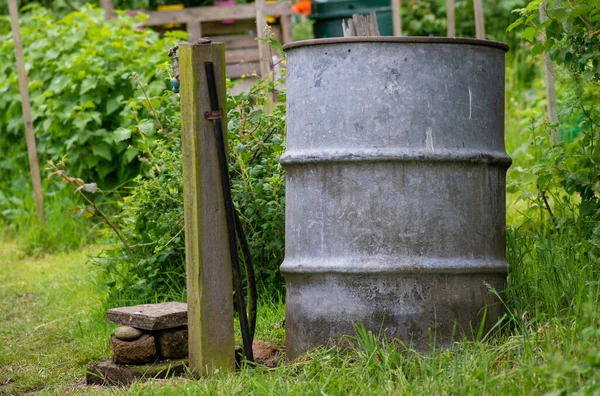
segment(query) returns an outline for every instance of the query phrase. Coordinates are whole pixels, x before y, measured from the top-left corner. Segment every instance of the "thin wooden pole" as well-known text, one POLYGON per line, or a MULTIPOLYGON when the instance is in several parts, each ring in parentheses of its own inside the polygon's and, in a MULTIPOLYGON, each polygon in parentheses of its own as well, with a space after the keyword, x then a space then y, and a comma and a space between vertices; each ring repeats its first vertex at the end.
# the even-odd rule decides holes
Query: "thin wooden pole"
POLYGON ((393 25, 393 30, 394 36, 402 36, 402 32, 401 9, 401 0, 392 0, 393 25))
POLYGON ((39 219, 42 224, 44 223, 43 198, 43 194, 36 145, 30 103, 27 72, 25 68, 21 38, 17 3, 16 0, 8 0, 10 17, 15 49, 20 91, 22 102, 22 107, 28 153, 36 211, 39 219))
POLYGON ((447 12, 447 36, 450 37, 455 37, 456 35, 455 22, 455 9, 454 0, 446 0, 447 12))
MULTIPOLYGON (((555 85, 554 69, 552 61, 548 53, 544 53, 543 60, 544 58, 544 65, 547 105, 548 119, 550 123, 555 124, 558 122, 557 111, 557 97, 555 85)), ((547 0, 545 0, 539 5, 540 23, 543 23, 547 18, 546 10, 547 4, 547 0)), ((559 140, 559 130, 555 127, 551 127, 551 139, 553 143, 557 143, 559 140)), ((546 36, 542 33, 541 38, 543 44, 546 40, 546 36)))
MULTIPOLYGON (((227 230, 224 200, 221 185, 216 146, 212 122, 205 118, 205 114, 211 111, 206 77, 205 62, 213 62, 220 106, 225 110, 226 100, 225 45, 221 44, 200 43, 180 44, 179 50, 182 133, 183 186, 187 281, 189 362, 191 369, 200 376, 219 371, 233 371, 235 363, 234 350, 232 273, 227 230)), ((226 110, 222 114, 223 136, 227 136, 226 110)))
MULTIPOLYGON (((259 59, 260 65, 260 69, 261 77, 264 78, 269 74, 271 61, 269 58, 269 53, 268 46, 269 44, 261 40, 258 40, 259 59)), ((266 19, 264 11, 265 0, 256 0, 255 4, 256 6, 256 20, 257 38, 265 38, 266 19)))
POLYGON ((475 19, 476 31, 476 39, 485 39, 485 26, 483 8, 483 4, 482 0, 473 0, 474 8, 475 19))
POLYGON ((105 16, 106 19, 112 19, 116 18, 116 14, 114 10, 114 6, 112 0, 100 0, 100 7, 104 9, 106 11, 105 16))

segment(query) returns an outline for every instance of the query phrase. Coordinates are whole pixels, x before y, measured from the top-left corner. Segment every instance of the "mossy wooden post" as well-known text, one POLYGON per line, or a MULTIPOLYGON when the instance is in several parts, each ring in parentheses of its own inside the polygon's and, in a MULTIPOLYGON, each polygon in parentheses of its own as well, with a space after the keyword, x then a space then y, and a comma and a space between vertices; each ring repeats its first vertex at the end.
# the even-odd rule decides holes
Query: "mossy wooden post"
MULTIPOLYGON (((234 353, 232 279, 225 215, 212 122, 205 119, 204 115, 210 108, 204 63, 210 61, 214 63, 220 108, 226 109, 225 84, 225 44, 181 44, 179 48, 182 131, 182 153, 184 185, 185 234, 186 250, 189 342, 189 367, 200 376, 217 371, 233 371, 235 362, 234 353)), ((225 111, 223 123, 225 137, 227 123, 225 111)))

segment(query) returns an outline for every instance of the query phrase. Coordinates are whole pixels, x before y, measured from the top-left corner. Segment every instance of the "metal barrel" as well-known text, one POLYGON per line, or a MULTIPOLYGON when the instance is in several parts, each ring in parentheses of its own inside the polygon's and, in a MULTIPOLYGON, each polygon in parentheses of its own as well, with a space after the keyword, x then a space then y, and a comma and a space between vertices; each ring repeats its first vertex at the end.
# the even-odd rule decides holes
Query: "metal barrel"
POLYGON ((407 37, 359 37, 303 41, 287 44, 287 149, 281 159, 286 171, 286 235, 285 258, 281 270, 286 280, 286 319, 287 357, 292 359, 316 346, 334 343, 343 335, 356 335, 356 325, 390 339, 397 338, 422 350, 434 343, 445 345, 463 334, 470 338, 482 323, 488 330, 503 312, 503 306, 488 285, 500 291, 504 290, 508 267, 505 254, 505 175, 511 162, 504 145, 505 44, 486 40, 407 37))

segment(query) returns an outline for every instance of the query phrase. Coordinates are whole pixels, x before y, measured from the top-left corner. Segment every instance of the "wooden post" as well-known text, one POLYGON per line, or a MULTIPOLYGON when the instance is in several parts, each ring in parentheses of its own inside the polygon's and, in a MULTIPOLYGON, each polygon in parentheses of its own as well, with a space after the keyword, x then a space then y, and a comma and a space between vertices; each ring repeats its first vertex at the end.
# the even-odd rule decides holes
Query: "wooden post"
POLYGON ((186 23, 186 29, 188 33, 188 40, 190 43, 194 43, 200 39, 202 38, 201 22, 199 21, 191 21, 186 23))
MULTIPOLYGON (((271 59, 269 59, 269 51, 268 46, 269 44, 261 40, 258 40, 259 59, 260 65, 260 69, 261 77, 266 78, 270 71, 270 67, 271 59)), ((256 0, 256 18, 257 38, 265 38, 266 19, 264 11, 265 0, 256 0)))
MULTIPOLYGON (((179 48, 182 131, 182 149, 187 280, 189 360, 190 368, 199 375, 210 374, 216 370, 233 371, 235 362, 234 348, 232 274, 223 198, 212 121, 205 119, 205 112, 210 112, 210 106, 204 62, 214 62, 219 102, 222 109, 226 109, 225 48, 223 44, 213 44, 181 44, 179 48)), ((227 123, 225 110, 223 124, 225 137, 227 123)))
POLYGON ((476 39, 485 39, 485 26, 482 0, 473 0, 474 8, 475 19, 476 31, 476 39))
POLYGON ((402 36, 402 32, 401 9, 401 0, 392 0, 393 25, 393 30, 394 36, 402 36))
MULTIPOLYGON (((543 57, 544 61, 545 81, 546 87, 547 109, 549 122, 553 124, 558 123, 557 110, 557 97, 555 85, 554 69, 552 61, 548 53, 544 53, 543 57)), ((546 10, 547 4, 547 0, 545 0, 539 5, 540 23, 543 23, 547 18, 546 10)), ((556 144, 559 140, 559 132, 557 127, 551 127, 551 141, 556 144)), ((546 40, 546 35, 541 35, 541 40, 544 44, 546 40)))
POLYGON ((454 0, 446 0, 447 12, 447 36, 450 37, 455 37, 456 35, 455 22, 455 9, 454 0))
POLYGON ((116 18, 116 14, 114 10, 114 6, 112 0, 100 0, 100 7, 104 9, 106 11, 105 18, 108 19, 112 19, 116 18))
POLYGON ((36 144, 33 125, 30 103, 27 72, 25 68, 22 43, 21 41, 18 9, 16 0, 10 0, 8 1, 12 32, 14 41, 15 53, 17 65, 20 92, 22 101, 22 108, 25 130, 31 176, 37 215, 41 223, 44 224, 43 196, 36 144))
POLYGON ((281 15, 280 20, 282 35, 283 43, 286 44, 293 41, 293 14, 288 14, 290 15, 281 15))

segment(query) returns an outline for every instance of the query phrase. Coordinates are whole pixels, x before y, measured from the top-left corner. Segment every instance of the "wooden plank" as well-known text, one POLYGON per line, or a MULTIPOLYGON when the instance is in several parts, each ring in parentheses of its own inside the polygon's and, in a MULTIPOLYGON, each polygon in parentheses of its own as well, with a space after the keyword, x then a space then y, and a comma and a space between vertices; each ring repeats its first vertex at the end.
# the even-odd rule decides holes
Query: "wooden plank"
POLYGON ((474 8, 475 19, 476 31, 476 39, 485 39, 485 26, 482 0, 473 0, 474 8))
MULTIPOLYGON (((229 19, 254 19, 256 16, 255 4, 244 4, 240 5, 223 7, 215 6, 193 7, 186 8, 182 10, 164 11, 158 11, 150 12, 145 25, 150 26, 162 25, 172 23, 186 23, 190 21, 211 22, 229 19)), ((284 1, 274 3, 264 4, 263 9, 263 15, 268 16, 291 15, 292 2, 288 1, 284 1)))
POLYGON ((247 34, 243 35, 239 35, 217 36, 209 36, 212 41, 225 44, 227 51, 234 49, 247 48, 255 48, 257 51, 258 45, 256 38, 256 34, 247 34))
POLYGON ((226 60, 227 64, 246 62, 256 62, 260 60, 257 46, 253 47, 255 48, 251 48, 231 49, 226 51, 226 60))
POLYGON ((20 31, 18 9, 16 0, 9 0, 8 2, 12 32, 14 41, 15 53, 16 58, 20 92, 22 101, 22 108, 30 169, 31 176, 37 215, 41 223, 44 224, 43 197, 43 193, 37 153, 29 95, 29 86, 27 72, 25 66, 20 31))
MULTIPOLYGON (((200 375, 210 374, 216 370, 229 372, 235 368, 233 318, 232 275, 224 206, 212 123, 203 116, 210 108, 204 63, 208 61, 214 62, 219 101, 225 107, 225 48, 223 44, 180 44, 179 51, 181 90, 182 148, 187 280, 189 362, 191 370, 200 375)), ((223 122, 225 137, 227 123, 225 111, 223 122)))
POLYGON ((193 21, 191 21, 186 24, 186 29, 188 33, 188 41, 192 43, 196 42, 198 39, 202 38, 202 33, 201 22, 193 21))
POLYGON ((292 21, 293 16, 291 15, 282 15, 280 19, 281 31, 282 31, 281 35, 282 35, 283 40, 278 40, 284 44, 289 43, 293 41, 293 19, 292 21))
MULTIPOLYGON (((557 97, 555 83, 554 68, 553 63, 548 53, 544 53, 544 63, 545 79, 546 91, 547 105, 548 121, 553 124, 558 123, 557 110, 557 97)), ((546 10, 547 4, 547 0, 544 0, 539 7, 540 23, 543 23, 547 18, 546 10)), ((551 127, 551 141, 556 144, 560 139, 558 127, 551 127)), ((545 43, 546 39, 545 33, 540 35, 542 43, 545 43)))
POLYGON ((450 37, 455 37, 456 35, 455 20, 455 7, 454 0, 446 0, 447 14, 447 36, 450 37))
POLYGON ((243 76, 248 77, 254 76, 258 76, 260 67, 258 62, 246 62, 248 63, 227 64, 226 69, 227 77, 232 78, 238 78, 243 76))
POLYGON ((202 23, 202 27, 203 35, 209 37, 213 35, 221 35, 232 34, 236 33, 245 34, 254 33, 256 29, 256 24, 254 18, 252 19, 242 20, 238 20, 232 24, 223 24, 219 22, 208 22, 202 23))
MULTIPOLYGON (((270 66, 271 60, 269 54, 268 44, 264 41, 258 40, 258 47, 260 67, 260 76, 264 78, 269 74, 270 70, 270 66)), ((265 38, 265 29, 267 25, 266 21, 265 8, 265 0, 256 0, 255 4, 256 8, 256 29, 258 38, 265 38)))
POLYGON ((402 32, 401 11, 401 0, 392 0, 392 4, 393 24, 393 30, 394 36, 402 36, 402 32))

